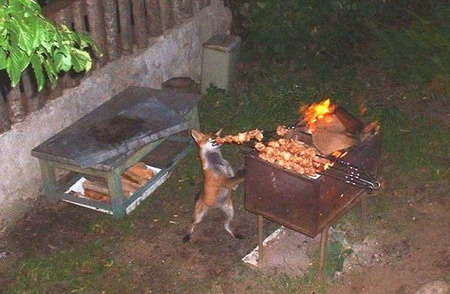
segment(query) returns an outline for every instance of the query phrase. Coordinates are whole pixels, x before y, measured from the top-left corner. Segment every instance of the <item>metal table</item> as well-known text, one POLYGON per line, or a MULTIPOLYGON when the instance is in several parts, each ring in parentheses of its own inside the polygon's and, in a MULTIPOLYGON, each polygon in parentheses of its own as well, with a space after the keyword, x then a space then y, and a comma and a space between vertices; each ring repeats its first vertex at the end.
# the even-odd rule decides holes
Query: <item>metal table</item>
POLYGON ((200 99, 200 95, 153 89, 141 87, 129 87, 49 139, 33 149, 31 154, 39 159, 43 183, 44 191, 47 196, 90 208, 111 214, 116 218, 122 218, 129 213, 144 199, 160 185, 164 182, 173 168, 189 151, 194 144, 186 130, 199 127, 198 112, 197 105, 200 99), (125 197, 122 185, 121 177, 124 171, 168 142, 173 142, 178 149, 167 164, 144 186, 137 191, 129 198, 125 197), (65 192, 71 185, 80 179, 84 175, 89 175, 106 179, 108 185, 111 203, 75 196, 65 192), (56 177, 55 169, 70 171, 76 174, 68 183, 60 184, 56 177))

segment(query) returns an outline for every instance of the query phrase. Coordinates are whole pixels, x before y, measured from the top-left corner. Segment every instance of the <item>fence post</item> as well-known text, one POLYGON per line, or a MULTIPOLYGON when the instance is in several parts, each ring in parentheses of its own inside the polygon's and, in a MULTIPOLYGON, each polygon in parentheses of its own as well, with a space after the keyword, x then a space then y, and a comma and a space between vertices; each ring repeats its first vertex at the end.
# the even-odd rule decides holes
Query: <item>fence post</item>
POLYGON ((203 1, 201 0, 193 0, 192 3, 193 9, 193 13, 195 14, 199 12, 202 8, 201 2, 203 1))
POLYGON ((105 23, 103 15, 103 8, 100 0, 85 0, 86 2, 87 17, 88 17, 89 32, 98 45, 103 51, 103 57, 94 52, 94 55, 97 62, 94 63, 94 68, 99 68, 105 65, 108 59, 107 52, 105 52, 107 41, 106 43, 106 38, 105 23))
POLYGON ((0 134, 5 132, 11 129, 11 124, 8 115, 6 104, 2 97, 0 95, 0 134))
POLYGON ((42 95, 38 96, 36 92, 37 92, 37 87, 33 83, 31 77, 31 68, 27 68, 23 73, 22 75, 21 82, 23 86, 23 94, 25 102, 24 101, 26 112, 29 113, 38 110, 43 107, 42 95))
POLYGON ((209 0, 200 0, 202 1, 201 6, 202 9, 210 5, 211 3, 211 1, 209 0))
POLYGON ((11 89, 7 96, 7 103, 8 115, 11 123, 17 123, 23 121, 25 117, 25 108, 22 99, 22 93, 21 95, 19 84, 11 89))
POLYGON ((175 25, 178 25, 182 23, 187 19, 193 16, 193 5, 192 0, 173 0, 172 3, 174 21, 175 25))
POLYGON ((86 9, 84 1, 76 1, 72 3, 72 7, 73 17, 74 27, 75 31, 82 33, 85 33, 87 30, 87 25, 85 22, 86 9))
POLYGON ((194 1, 192 0, 182 0, 182 8, 184 17, 183 21, 184 20, 188 19, 192 17, 194 13, 194 1))
POLYGON ((159 0, 146 0, 145 3, 146 4, 147 18, 149 34, 149 37, 157 37, 161 35, 162 34, 161 13, 160 3, 159 0))
POLYGON ((182 8, 182 0, 172 0, 172 13, 173 17, 174 25, 178 25, 178 24, 182 23, 184 18, 182 8))
MULTIPOLYGON (((66 8, 59 10, 54 14, 53 19, 57 24, 66 26, 70 29, 72 29, 72 24, 73 18, 71 6, 67 6, 66 8)), ((63 89, 75 87, 79 85, 80 84, 80 80, 76 76, 72 76, 69 72, 63 72, 62 75, 59 79, 57 87, 62 87, 63 89)))
POLYGON ((120 35, 122 44, 123 54, 128 55, 132 54, 133 44, 133 35, 131 23, 131 0, 118 0, 119 20, 120 35))
POLYGON ((173 17, 172 12, 172 0, 160 0, 161 20, 162 27, 163 31, 166 30, 171 29, 174 25, 173 17))
POLYGON ((132 0, 132 6, 134 21, 134 29, 138 48, 144 48, 148 46, 148 40, 147 23, 145 17, 145 8, 144 1, 142 0, 132 0))
POLYGON ((118 59, 121 55, 121 47, 119 37, 118 9, 117 8, 116 1, 107 0, 103 2, 104 13, 106 36, 106 49, 108 53, 109 59, 110 61, 118 59))

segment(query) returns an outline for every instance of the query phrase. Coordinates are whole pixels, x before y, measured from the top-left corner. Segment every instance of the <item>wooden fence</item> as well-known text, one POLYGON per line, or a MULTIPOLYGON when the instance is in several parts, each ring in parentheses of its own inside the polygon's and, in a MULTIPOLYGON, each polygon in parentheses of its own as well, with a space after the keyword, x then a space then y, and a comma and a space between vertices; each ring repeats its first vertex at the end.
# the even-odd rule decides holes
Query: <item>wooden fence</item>
MULTIPOLYGON (((143 49, 148 47, 150 38, 159 36, 168 30, 190 18, 202 9, 210 5, 211 0, 53 0, 50 4, 44 7, 44 14, 58 24, 64 24, 76 31, 89 33, 92 37, 103 50, 103 56, 93 55, 94 63, 94 70, 103 67, 106 63, 117 59, 124 55, 131 55, 135 49, 143 49)), ((41 109, 47 101, 59 97, 64 89, 77 86, 80 82, 82 75, 71 72, 63 74, 58 80, 58 84, 56 88, 51 89, 47 86, 44 90, 37 92, 36 82, 31 71, 27 69, 24 73, 19 85, 12 89, 3 86, 0 96, 0 134, 10 129, 12 124, 22 121, 28 113, 41 109)), ((0 82, 7 79, 4 74, 0 72, 0 82)))

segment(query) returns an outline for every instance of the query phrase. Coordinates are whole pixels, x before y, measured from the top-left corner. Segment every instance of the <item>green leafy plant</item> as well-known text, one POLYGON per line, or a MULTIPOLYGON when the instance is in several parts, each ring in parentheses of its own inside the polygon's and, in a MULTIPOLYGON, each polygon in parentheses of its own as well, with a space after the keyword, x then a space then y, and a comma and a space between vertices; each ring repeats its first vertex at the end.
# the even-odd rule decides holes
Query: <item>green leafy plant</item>
POLYGON ((62 25, 58 27, 43 15, 41 7, 33 0, 0 0, 0 70, 6 70, 13 88, 17 85, 21 78, 22 72, 31 65, 38 85, 38 90, 42 90, 47 78, 54 88, 60 72, 67 72, 72 69, 77 72, 88 71, 92 66, 92 59, 88 50, 92 48, 100 54, 100 50, 90 36, 72 31, 66 26, 62 25))
POLYGON ((344 263, 346 259, 353 251, 351 248, 344 248, 343 244, 338 241, 334 241, 329 244, 327 250, 328 252, 328 256, 326 266, 326 271, 328 276, 333 276, 335 272, 341 272, 343 271, 344 263))

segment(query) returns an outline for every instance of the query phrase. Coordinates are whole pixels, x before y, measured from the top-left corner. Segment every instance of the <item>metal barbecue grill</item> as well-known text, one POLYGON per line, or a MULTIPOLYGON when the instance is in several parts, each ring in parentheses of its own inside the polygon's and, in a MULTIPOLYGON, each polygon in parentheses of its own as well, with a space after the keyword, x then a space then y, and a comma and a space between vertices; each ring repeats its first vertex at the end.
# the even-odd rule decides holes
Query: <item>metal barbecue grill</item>
MULTIPOLYGON (((344 159, 335 159, 331 158, 334 164, 331 168, 325 170, 315 177, 298 174, 259 158, 257 152, 246 153, 245 209, 258 215, 259 225, 259 258, 263 258, 262 245, 263 218, 265 218, 311 237, 315 237, 322 232, 321 253, 319 268, 319 277, 323 279, 323 271, 329 227, 333 224, 355 204, 360 200, 362 204, 362 225, 364 229, 367 217, 366 200, 367 192, 380 187, 374 175, 377 169, 381 151, 381 133, 378 132, 360 143, 349 148, 344 159)), ((301 140, 307 142, 311 140, 306 133, 298 130, 297 134, 301 134, 301 140)))

